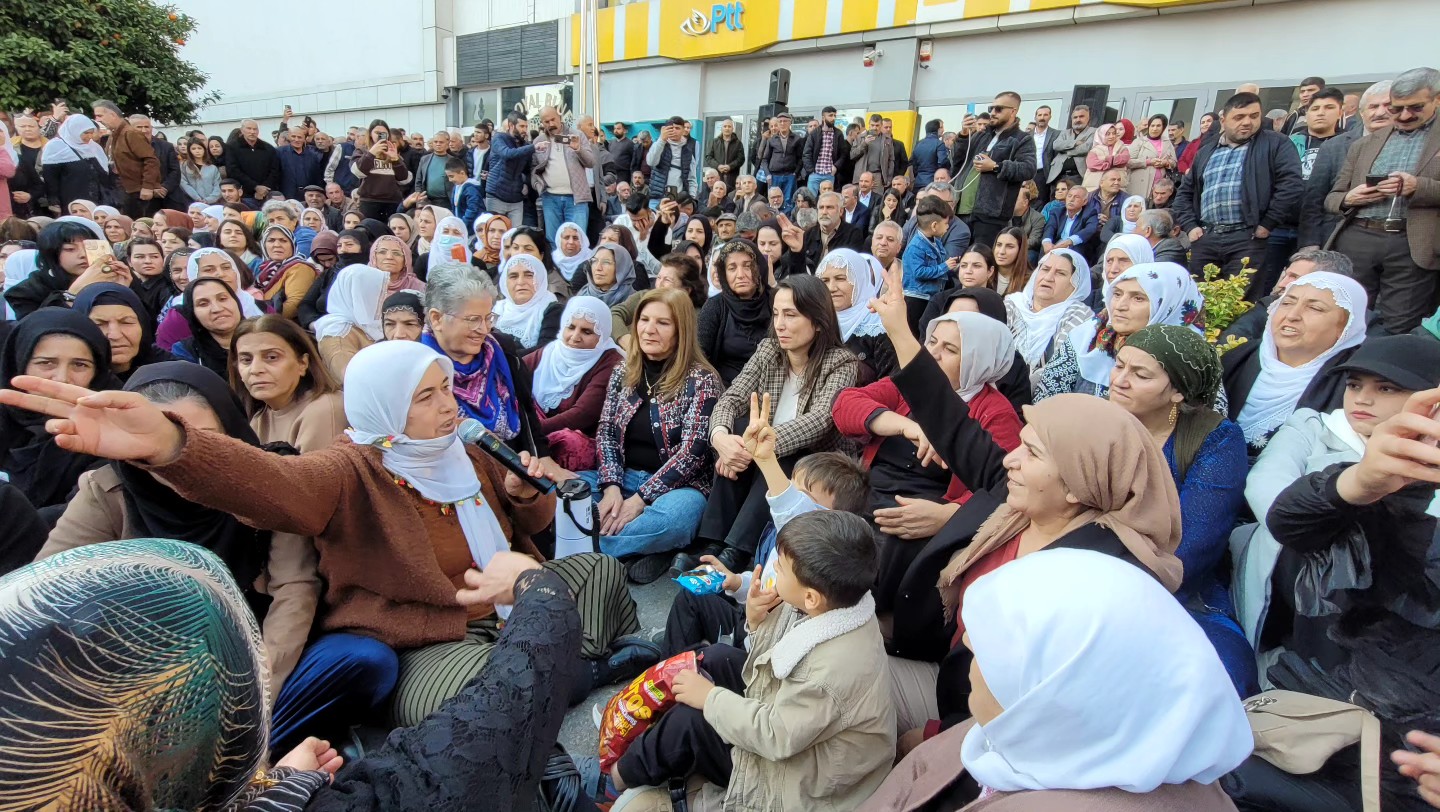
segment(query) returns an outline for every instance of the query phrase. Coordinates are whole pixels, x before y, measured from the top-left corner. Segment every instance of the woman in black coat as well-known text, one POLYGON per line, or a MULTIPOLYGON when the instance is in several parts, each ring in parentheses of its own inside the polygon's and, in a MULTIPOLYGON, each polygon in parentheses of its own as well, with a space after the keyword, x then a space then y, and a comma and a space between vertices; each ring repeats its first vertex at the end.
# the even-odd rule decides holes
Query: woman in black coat
POLYGON ((110 176, 108 159, 103 148, 98 143, 99 131, 94 121, 82 114, 70 114, 60 126, 56 137, 47 142, 41 153, 41 164, 45 187, 45 196, 51 211, 59 215, 66 214, 73 200, 104 201, 113 183, 110 176))
MULTIPOLYGON (((949 288, 932 297, 920 321, 920 333, 924 335, 930 322, 938 316, 959 310, 977 312, 1003 324, 1007 323, 1003 297, 995 291, 985 288, 949 288)), ((1023 407, 1033 403, 1033 394, 1028 366, 1017 349, 1010 371, 994 385, 1009 400, 1023 420, 1023 407)))
POLYGON ((747 240, 736 238, 727 243, 720 251, 715 261, 719 264, 721 293, 708 299, 698 315, 698 333, 701 349, 728 386, 745 366, 758 344, 768 334, 771 317, 770 293, 763 270, 766 266, 756 246, 747 240))

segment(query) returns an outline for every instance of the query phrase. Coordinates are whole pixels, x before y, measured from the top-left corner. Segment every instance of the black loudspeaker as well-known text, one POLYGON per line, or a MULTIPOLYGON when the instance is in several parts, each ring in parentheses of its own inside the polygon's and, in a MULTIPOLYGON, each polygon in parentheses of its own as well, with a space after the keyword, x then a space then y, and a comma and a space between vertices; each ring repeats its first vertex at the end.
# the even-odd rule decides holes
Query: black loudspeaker
POLYGON ((1097 126, 1102 123, 1113 122, 1114 118, 1107 118, 1107 111, 1106 106, 1110 86, 1095 86, 1078 85, 1073 88, 1070 111, 1079 105, 1085 105, 1090 109, 1092 126, 1097 126))
POLYGON ((769 104, 787 105, 789 92, 791 75, 788 69, 780 68, 771 72, 768 100, 769 104))
POLYGON ((773 117, 781 113, 789 113, 786 103, 770 103, 759 108, 758 117, 758 121, 764 121, 773 117))

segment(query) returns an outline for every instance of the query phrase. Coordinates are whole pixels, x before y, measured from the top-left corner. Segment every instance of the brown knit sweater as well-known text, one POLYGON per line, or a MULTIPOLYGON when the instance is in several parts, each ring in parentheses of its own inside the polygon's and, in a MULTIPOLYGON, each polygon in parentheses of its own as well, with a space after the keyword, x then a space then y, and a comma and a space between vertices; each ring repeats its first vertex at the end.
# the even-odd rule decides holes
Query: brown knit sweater
MULTIPOLYGON (((169 464, 150 468, 184 497, 232 514, 254 527, 314 537, 319 556, 319 571, 327 583, 322 629, 327 632, 350 631, 371 636, 399 650, 462 639, 469 618, 489 614, 489 606, 471 613, 456 603, 455 592, 469 558, 457 516, 427 502, 383 468, 381 449, 357 446, 344 436, 328 449, 290 457, 274 455, 218 433, 194 430, 179 421, 185 437, 181 455, 169 464)), ((528 536, 546 527, 555 517, 554 495, 544 495, 521 505, 503 491, 504 470, 474 447, 467 448, 486 498, 514 550, 538 556, 528 536)))

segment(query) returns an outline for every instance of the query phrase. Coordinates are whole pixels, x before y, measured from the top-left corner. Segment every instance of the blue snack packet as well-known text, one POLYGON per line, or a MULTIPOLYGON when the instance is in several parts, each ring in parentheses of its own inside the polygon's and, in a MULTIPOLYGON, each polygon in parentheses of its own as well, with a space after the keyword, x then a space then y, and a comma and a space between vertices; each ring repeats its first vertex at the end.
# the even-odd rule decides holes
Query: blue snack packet
POLYGON ((694 594, 701 595, 718 594, 722 592, 725 576, 708 565, 686 572, 675 579, 681 587, 694 594))

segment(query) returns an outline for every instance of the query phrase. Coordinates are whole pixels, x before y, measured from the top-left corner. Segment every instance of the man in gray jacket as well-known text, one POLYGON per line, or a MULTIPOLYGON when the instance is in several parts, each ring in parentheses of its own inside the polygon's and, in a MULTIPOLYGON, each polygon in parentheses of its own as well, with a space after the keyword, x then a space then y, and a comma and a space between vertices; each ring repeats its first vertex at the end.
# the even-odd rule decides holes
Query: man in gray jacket
POLYGON ((1087 105, 1077 105, 1070 112, 1071 127, 1057 136, 1053 145, 1054 154, 1049 166, 1047 182, 1052 187, 1059 178, 1071 175, 1084 177, 1085 171, 1085 159, 1093 144, 1095 129, 1091 124, 1091 111, 1087 105))
POLYGON ((540 195, 547 240, 554 244, 556 230, 562 223, 573 222, 584 231, 588 228, 589 205, 593 199, 591 185, 585 170, 596 168, 595 154, 587 137, 577 129, 564 123, 555 107, 547 105, 541 112, 542 131, 535 141, 531 176, 533 189, 540 195))

